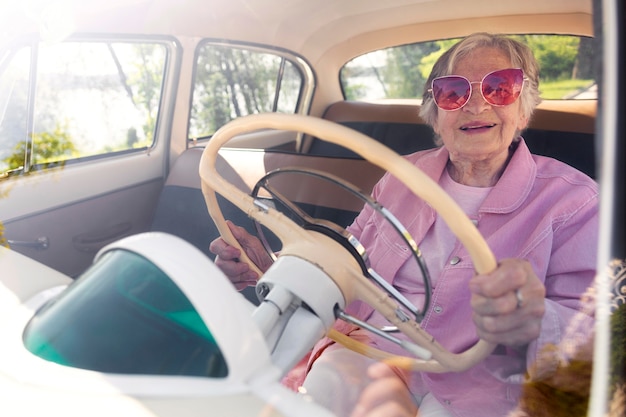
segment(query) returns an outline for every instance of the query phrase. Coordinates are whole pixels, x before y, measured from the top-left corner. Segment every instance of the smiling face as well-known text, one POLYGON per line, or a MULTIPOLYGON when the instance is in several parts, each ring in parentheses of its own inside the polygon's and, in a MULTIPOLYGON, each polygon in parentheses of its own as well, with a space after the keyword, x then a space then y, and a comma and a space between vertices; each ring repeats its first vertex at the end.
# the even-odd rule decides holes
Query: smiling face
MULTIPOLYGON (((450 153, 450 160, 457 175, 453 175, 453 179, 471 185, 484 184, 480 177, 472 181, 472 176, 491 177, 497 179, 507 162, 509 155, 509 147, 518 132, 526 127, 529 119, 522 113, 519 99, 511 105, 501 107, 489 105, 483 98, 479 90, 480 86, 476 83, 472 85, 473 91, 468 103, 459 110, 451 111, 438 110, 437 120, 433 127, 450 153)), ((479 82, 489 72, 513 67, 507 55, 495 48, 479 47, 455 63, 453 74, 463 76, 472 82, 479 82)))

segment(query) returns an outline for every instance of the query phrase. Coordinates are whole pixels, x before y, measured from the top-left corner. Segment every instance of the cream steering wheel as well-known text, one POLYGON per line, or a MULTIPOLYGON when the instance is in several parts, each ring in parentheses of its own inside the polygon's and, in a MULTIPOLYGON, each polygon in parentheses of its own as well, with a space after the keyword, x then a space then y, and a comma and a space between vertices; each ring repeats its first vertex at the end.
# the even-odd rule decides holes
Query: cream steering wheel
MULTIPOLYGON (((232 121, 217 131, 209 142, 203 153, 200 164, 200 175, 202 182, 202 190, 210 213, 223 239, 233 246, 241 248, 227 226, 217 201, 216 192, 225 197, 252 218, 270 229, 282 242, 281 255, 295 255, 319 266, 330 276, 341 291, 347 305, 358 299, 368 303, 414 342, 432 353, 432 358, 427 360, 402 357, 396 358, 395 364, 414 370, 433 372, 463 371, 470 368, 481 361, 493 351, 495 345, 481 340, 463 353, 453 354, 442 346, 413 320, 403 321, 396 316, 397 304, 390 297, 364 276, 360 266, 351 254, 339 244, 325 235, 303 229, 276 210, 255 206, 254 199, 223 178, 217 171, 216 164, 219 149, 232 138, 241 134, 264 129, 275 129, 302 132, 332 143, 341 145, 355 152, 370 162, 388 171, 401 181, 417 196, 423 199, 435 209, 468 251, 478 273, 489 273, 497 267, 496 260, 480 233, 454 201, 431 179, 404 158, 380 143, 354 130, 335 123, 308 116, 271 113, 246 116, 232 121)), ((384 354, 337 333, 332 330, 329 335, 350 348, 378 358, 385 358, 384 354)), ((241 258, 262 275, 242 250, 241 258)))

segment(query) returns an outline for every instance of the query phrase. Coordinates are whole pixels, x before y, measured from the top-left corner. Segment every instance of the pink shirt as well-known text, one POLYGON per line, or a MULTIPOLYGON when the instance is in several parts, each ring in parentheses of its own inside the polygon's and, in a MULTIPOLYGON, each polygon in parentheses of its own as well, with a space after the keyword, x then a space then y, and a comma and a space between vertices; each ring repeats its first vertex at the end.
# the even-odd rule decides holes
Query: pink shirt
MULTIPOLYGON (((416 396, 429 392, 455 416, 503 416, 516 405, 527 364, 532 364, 539 348, 547 344, 559 344, 570 319, 582 308, 579 297, 591 285, 595 275, 598 226, 598 197, 597 184, 587 176, 565 164, 552 159, 531 154, 522 139, 504 173, 479 207, 476 217, 478 227, 497 259, 519 258, 528 260, 546 288, 546 308, 540 337, 524 350, 498 346, 492 355, 471 369, 461 373, 414 373, 408 383, 416 396)), ((420 325, 445 347, 455 353, 462 352, 476 343, 478 339, 471 315, 469 281, 475 272, 469 255, 457 240, 454 244, 449 262, 441 269, 432 292, 431 305, 420 325)), ((404 243, 366 207, 348 229, 366 246, 373 268, 392 284, 410 254, 404 243)), ((402 222, 417 242, 421 242, 435 223, 436 214, 432 208, 415 196, 391 175, 385 175, 374 188, 373 196, 402 222)), ((411 154, 407 158, 433 179, 439 182, 448 160, 448 152, 444 147, 411 154)), ((371 318, 372 308, 358 301, 348 307, 348 312, 362 319, 371 318)), ((339 320, 335 327, 341 331, 367 337, 372 345, 377 345, 376 338, 339 320)), ((314 349, 307 367, 333 342, 324 338, 314 349)))

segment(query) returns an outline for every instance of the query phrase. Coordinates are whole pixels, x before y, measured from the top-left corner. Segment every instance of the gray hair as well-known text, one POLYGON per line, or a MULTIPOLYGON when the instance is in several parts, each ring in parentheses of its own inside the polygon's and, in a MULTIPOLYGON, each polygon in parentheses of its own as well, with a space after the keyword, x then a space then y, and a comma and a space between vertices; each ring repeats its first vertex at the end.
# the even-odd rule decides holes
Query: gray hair
POLYGON ((439 77, 451 74, 457 62, 471 53, 475 48, 486 47, 499 49, 509 57, 513 67, 522 69, 527 80, 520 97, 522 111, 529 121, 536 107, 541 101, 538 88, 539 78, 539 67, 533 54, 528 46, 514 39, 500 35, 485 33, 474 33, 461 40, 444 53, 436 62, 424 87, 423 100, 420 110, 420 117, 432 127, 436 123, 438 110, 430 90, 433 79, 439 77))

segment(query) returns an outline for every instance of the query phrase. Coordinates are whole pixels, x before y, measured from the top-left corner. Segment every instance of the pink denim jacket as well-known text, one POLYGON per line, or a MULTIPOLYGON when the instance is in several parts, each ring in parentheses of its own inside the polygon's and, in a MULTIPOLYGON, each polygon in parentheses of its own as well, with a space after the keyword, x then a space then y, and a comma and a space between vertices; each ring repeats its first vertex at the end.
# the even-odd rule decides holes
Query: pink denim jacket
MULTIPOLYGON (((459 416, 503 416, 516 405, 527 366, 532 364, 539 349, 546 344, 559 344, 569 321, 581 309, 580 297, 592 283, 595 275, 598 226, 598 185, 584 174, 557 160, 531 154, 522 138, 505 171, 480 208, 477 226, 497 259, 519 258, 528 260, 546 288, 546 311, 543 319, 541 336, 524 350, 500 346, 480 364, 465 372, 440 374, 428 373, 411 377, 408 382, 417 396, 429 391, 453 414, 459 416)), ((475 271, 466 249, 458 241, 450 258, 459 257, 461 262, 447 265, 437 279, 432 295, 430 307, 420 325, 451 352, 462 352, 477 342, 478 338, 471 317, 469 282, 475 271)), ((386 231, 387 224, 379 224, 378 216, 372 216, 372 210, 366 206, 349 229, 366 247, 373 269, 392 283, 397 272, 410 254, 405 244, 386 231)), ((387 173, 375 187, 372 195, 402 222, 417 242, 421 241, 435 221, 436 214, 430 206, 415 196, 394 177, 387 173)), ((411 154, 406 158, 435 180, 439 181, 448 160, 448 152, 444 147, 411 154)), ((372 308, 358 301, 348 307, 348 312, 366 320, 372 312, 372 308)), ((316 345, 308 361, 307 370, 320 354, 334 342, 326 338, 316 345)), ((345 333, 360 332, 352 326, 337 320, 336 328, 345 333)))

